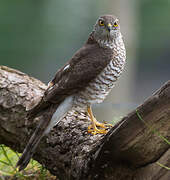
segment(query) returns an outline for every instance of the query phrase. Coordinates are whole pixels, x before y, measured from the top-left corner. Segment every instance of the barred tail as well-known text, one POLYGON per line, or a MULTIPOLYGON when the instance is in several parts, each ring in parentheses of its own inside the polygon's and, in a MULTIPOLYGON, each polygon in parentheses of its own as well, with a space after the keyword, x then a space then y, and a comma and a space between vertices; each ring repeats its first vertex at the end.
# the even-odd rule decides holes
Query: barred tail
POLYGON ((68 111, 72 108, 73 100, 72 96, 69 97, 67 97, 57 108, 56 105, 53 105, 44 111, 42 119, 40 123, 31 137, 26 147, 25 148, 23 153, 16 165, 16 167, 19 167, 19 171, 23 170, 27 165, 32 157, 40 141, 45 134, 49 133, 50 129, 56 125, 68 111))

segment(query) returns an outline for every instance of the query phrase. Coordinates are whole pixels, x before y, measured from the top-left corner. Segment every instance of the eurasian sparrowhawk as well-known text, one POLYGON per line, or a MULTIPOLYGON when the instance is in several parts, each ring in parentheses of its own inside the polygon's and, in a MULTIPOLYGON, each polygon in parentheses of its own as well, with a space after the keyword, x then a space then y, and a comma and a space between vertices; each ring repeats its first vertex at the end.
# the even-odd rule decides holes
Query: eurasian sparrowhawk
POLYGON ((48 87, 39 103, 33 108, 28 112, 28 118, 32 119, 38 116, 43 116, 42 120, 29 141, 24 151, 17 164, 20 170, 24 169, 27 165, 35 150, 42 137, 49 132, 52 127, 59 122, 68 111, 75 107, 78 107, 86 109, 90 117, 92 124, 88 128, 88 132, 92 134, 101 133, 105 133, 107 132, 105 124, 97 122, 92 113, 91 106, 92 104, 101 103, 105 98, 113 87, 118 78, 121 74, 125 64, 126 57, 126 53, 124 44, 120 30, 120 27, 118 18, 112 15, 106 15, 99 17, 94 27, 94 28, 87 41, 73 56, 62 68, 58 70, 53 80, 49 83, 48 87))

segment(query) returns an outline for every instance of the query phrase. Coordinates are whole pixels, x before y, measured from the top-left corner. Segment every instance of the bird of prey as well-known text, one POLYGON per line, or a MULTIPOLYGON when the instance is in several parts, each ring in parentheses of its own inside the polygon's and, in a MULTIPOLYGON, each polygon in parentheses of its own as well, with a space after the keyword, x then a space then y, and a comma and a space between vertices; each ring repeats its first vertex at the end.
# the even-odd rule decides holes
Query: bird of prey
POLYGON ((80 48, 64 66, 58 70, 55 76, 49 84, 48 87, 39 103, 28 112, 28 119, 33 119, 39 116, 43 116, 42 120, 30 139, 25 149, 16 166, 21 170, 25 168, 29 162, 35 150, 41 139, 45 134, 49 133, 50 129, 58 123, 68 111, 75 107, 83 108, 87 111, 91 120, 91 124, 88 128, 88 132, 94 135, 97 133, 107 134, 106 125, 97 121, 94 117, 90 105, 102 102, 108 94, 121 74, 125 65, 126 55, 126 51, 120 30, 120 26, 118 18, 112 15, 105 15, 98 18, 91 33, 82 48, 80 48))

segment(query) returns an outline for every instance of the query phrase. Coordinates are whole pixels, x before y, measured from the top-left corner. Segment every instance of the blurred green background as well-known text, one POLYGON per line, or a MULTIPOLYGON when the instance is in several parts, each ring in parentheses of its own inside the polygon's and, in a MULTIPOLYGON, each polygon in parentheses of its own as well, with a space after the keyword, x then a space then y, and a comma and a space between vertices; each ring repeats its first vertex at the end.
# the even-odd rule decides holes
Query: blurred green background
POLYGON ((75 51, 79 49, 87 39, 98 16, 105 14, 114 14, 119 17, 121 24, 121 30, 125 41, 127 52, 127 64, 123 75, 115 88, 103 104, 94 107, 96 113, 99 119, 110 120, 111 117, 123 115, 144 101, 144 99, 150 95, 166 81, 170 78, 170 0, 106 0, 71 0, 67 1, 61 0, 0 0, 0 65, 5 65, 19 70, 41 80, 46 83, 53 77, 57 69, 61 67, 67 61, 71 58, 75 51))

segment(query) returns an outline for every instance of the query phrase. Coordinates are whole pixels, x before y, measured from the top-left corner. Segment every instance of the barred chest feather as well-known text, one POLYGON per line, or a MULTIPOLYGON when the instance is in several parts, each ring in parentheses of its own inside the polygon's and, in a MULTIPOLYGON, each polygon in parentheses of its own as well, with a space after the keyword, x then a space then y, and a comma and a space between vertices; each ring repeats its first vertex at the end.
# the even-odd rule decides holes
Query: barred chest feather
POLYGON ((124 68, 126 57, 126 53, 122 37, 120 37, 112 43, 110 44, 106 42, 100 42, 102 46, 104 46, 113 50, 113 59, 110 60, 110 62, 96 78, 91 82, 89 84, 85 89, 77 94, 74 99, 74 104, 78 106, 85 106, 93 104, 100 103, 104 100, 114 86, 116 82, 120 76, 124 68))

